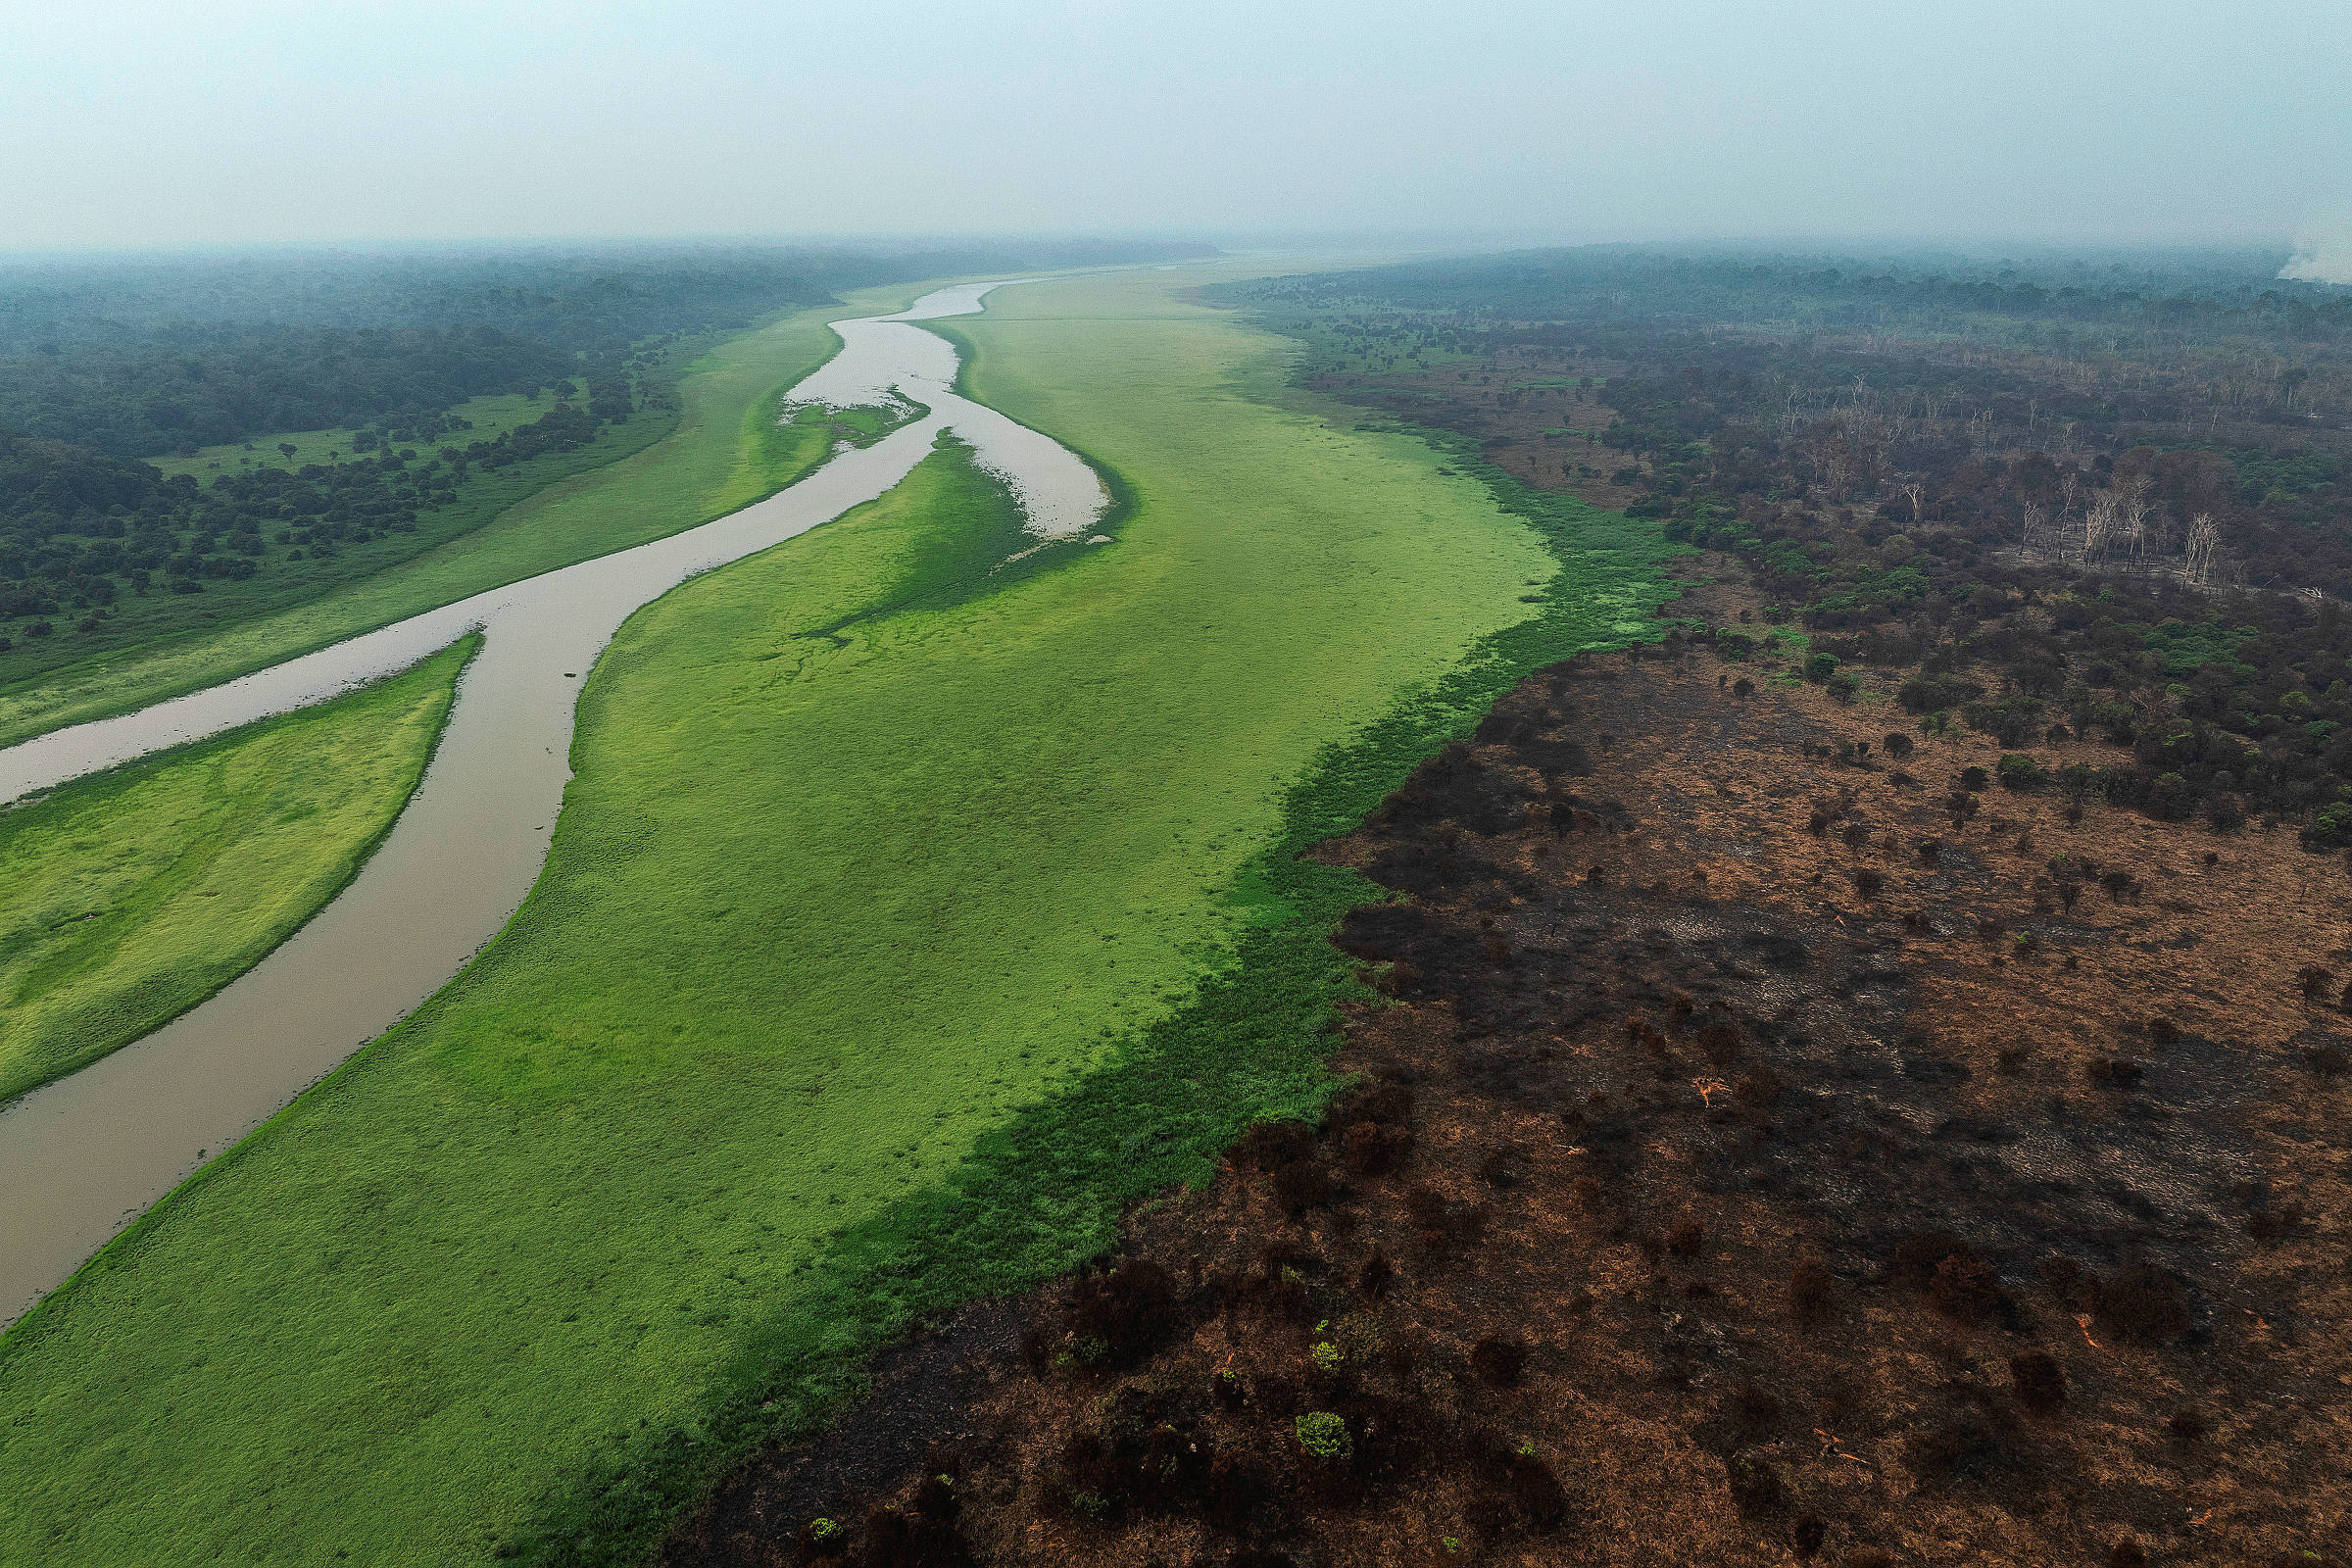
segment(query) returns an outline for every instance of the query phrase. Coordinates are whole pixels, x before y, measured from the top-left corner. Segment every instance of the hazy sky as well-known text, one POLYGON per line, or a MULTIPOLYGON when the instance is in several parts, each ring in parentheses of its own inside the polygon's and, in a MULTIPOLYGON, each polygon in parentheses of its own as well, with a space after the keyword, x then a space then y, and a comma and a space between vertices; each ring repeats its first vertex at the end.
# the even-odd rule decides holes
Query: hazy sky
POLYGON ((1458 232, 1465 238, 1864 237, 2324 241, 2352 225, 2352 0, 1990 0, 1897 4, 1308 0, 906 0, 674 4, 290 0, 0 0, 0 248, 363 239, 1038 230, 1225 236, 1311 230, 1458 232))

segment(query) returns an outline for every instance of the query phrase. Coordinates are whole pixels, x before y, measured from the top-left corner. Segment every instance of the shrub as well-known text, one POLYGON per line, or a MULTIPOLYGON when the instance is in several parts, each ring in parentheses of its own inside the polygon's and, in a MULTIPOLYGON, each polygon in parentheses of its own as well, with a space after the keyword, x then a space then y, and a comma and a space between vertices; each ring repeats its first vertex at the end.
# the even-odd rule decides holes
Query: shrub
POLYGON ((1980 765, 1969 765, 1960 770, 1958 777, 1958 786, 1961 790, 1972 793, 1982 792, 1989 782, 1987 771, 1980 765))
POLYGON ((1889 1282, 1917 1290, 1928 1290, 1939 1264, 1948 1257, 1974 1254, 1966 1243, 1952 1233, 1937 1231, 1911 1232, 1898 1239, 1889 1256, 1886 1271, 1889 1282))
POLYGON ((2125 1058, 2096 1058, 2085 1066, 2085 1073, 2091 1083, 2100 1087, 2124 1090, 2136 1088, 2144 1076, 2143 1064, 2125 1058))
POLYGON ((2021 754, 2005 754, 1996 761, 1996 773, 2001 786, 2014 792, 2031 792, 2038 790, 2046 780, 2045 772, 2034 758, 2021 754))
POLYGON ((1384 1252, 1376 1250, 1360 1268, 1357 1277, 1357 1287, 1365 1297, 1377 1300, 1383 1297, 1394 1280, 1396 1272, 1394 1265, 1384 1252))
POLYGON ((1902 761, 1911 756, 1915 748, 1914 742, 1908 735, 1901 732, 1888 732, 1883 739, 1882 746, 1886 756, 1897 761, 1902 761))
POLYGON ((1301 1414, 1295 1418, 1294 1429, 1301 1449, 1308 1457, 1321 1464, 1340 1465, 1348 1462, 1353 1452, 1353 1442, 1345 1419, 1336 1412, 1319 1411, 1301 1414))
POLYGON ((1949 676, 1919 675, 1903 682, 1896 691, 1897 700, 1906 710, 1916 714, 1925 714, 1961 706, 1983 695, 1984 689, 1979 684, 1949 676))
POLYGON ((2052 1414, 2066 1403, 2068 1391, 2062 1367, 2048 1351, 2028 1350, 2010 1358, 2009 1364, 2018 1400, 2027 1409, 2038 1414, 2052 1414))
POLYGON ((1800 1558, 1811 1558, 1818 1553, 1826 1542, 1829 1527, 1827 1519, 1818 1512, 1807 1511, 1795 1521, 1792 1531, 1791 1543, 1793 1553, 1800 1558))
POLYGON ((1930 1298, 1938 1311, 1960 1322, 1981 1322, 1998 1309, 2001 1298, 1998 1277, 1990 1264, 1965 1249, 1938 1261, 1929 1287, 1930 1298))
POLYGON ((1826 1313, 1834 1301, 1835 1288, 1834 1277, 1826 1262, 1819 1255, 1807 1254, 1798 1258, 1792 1266, 1788 1286, 1788 1298, 1791 1312, 1801 1319, 1815 1319, 1826 1313))
POLYGON ((2320 811, 2311 825, 2302 830, 2300 837, 2305 848, 2316 851, 2344 847, 2352 844, 2352 802, 2340 802, 2328 806, 2320 811))
POLYGON ((1786 1491, 1777 1470, 1762 1457, 1750 1454, 1738 1454, 1727 1462, 1727 1482, 1734 1504, 1742 1516, 1750 1518, 1762 1517, 1777 1511, 1785 1502, 1786 1491))
POLYGON ((1567 1510, 1567 1496, 1549 1464, 1532 1452, 1522 1451, 1513 1456, 1508 1472, 1509 1488, 1513 1503, 1535 1528, 1548 1531, 1560 1522, 1567 1510))
POLYGON ((2037 1267, 2037 1276, 2044 1289, 2054 1298, 2070 1305, 2079 1303, 2085 1298, 2086 1282, 2082 1269, 2075 1260, 2062 1254, 2054 1254, 2044 1258, 2037 1267))
POLYGON ((1103 1344, 1106 1353, 1102 1359, 1129 1362, 1154 1348, 1172 1328, 1177 1291, 1174 1278, 1164 1266, 1150 1258, 1132 1258, 1107 1271, 1083 1274, 1073 1283, 1069 1326, 1082 1343, 1091 1339, 1103 1344))
POLYGON ((1743 675, 1733 684, 1732 689, 1734 696, 1743 700, 1752 696, 1756 689, 1754 682, 1743 675))
POLYGON ((1212 1456, 1202 1488, 1202 1509, 1210 1523, 1229 1530, 1242 1524, 1262 1500, 1266 1490, 1265 1478, 1257 1465, 1246 1455, 1225 1449, 1212 1456))
POLYGON ((1363 1119, 1384 1124, 1404 1123, 1411 1119, 1415 1106, 1414 1092, 1408 1084, 1384 1078, 1366 1081, 1335 1102, 1327 1125, 1339 1128, 1363 1119))
POLYGON ((1994 701, 1968 704, 1962 710, 1963 718, 1971 728, 1992 736, 2004 747, 2019 747, 2031 744, 2043 733, 2041 702, 2022 694, 1994 701))
POLYGON ((1852 874, 1852 882, 1859 896, 1868 901, 1876 901, 1884 891, 1886 879, 1884 873, 1874 868, 1864 867, 1855 870, 1852 874))
POLYGON ((1261 1121, 1251 1125, 1232 1149, 1232 1156, 1237 1167, 1270 1171, 1313 1153, 1314 1134, 1305 1123, 1298 1121, 1261 1121))
POLYGON ((804 1563, 812 1563, 841 1557, 846 1554, 851 1539, 849 1530, 837 1520, 820 1516, 805 1523, 799 1531, 796 1542, 797 1554, 804 1563))
POLYGON ((2016 1417, 2004 1408, 1987 1407, 1979 1396, 1945 1419, 1915 1435, 1906 1446, 1906 1456, 1923 1486, 1935 1486, 2013 1466, 2023 1459, 2016 1417))
POLYGON ((1404 1206, 1416 1224, 1424 1230, 1442 1230, 1450 1218, 1450 1206, 1442 1195, 1425 1186, 1415 1186, 1407 1191, 1404 1197, 1404 1206))
POLYGON ((1751 1382, 1742 1382, 1727 1399, 1727 1409, 1744 1434, 1760 1437, 1769 1433, 1779 1422, 1783 1412, 1782 1401, 1774 1395, 1751 1382))
POLYGON ((1408 1127, 1385 1126, 1370 1120, 1359 1120, 1348 1126, 1342 1140, 1343 1158, 1353 1173, 1365 1176, 1385 1174, 1409 1152, 1414 1143, 1414 1135, 1408 1127))
POLYGON ((1703 1248, 1703 1227, 1696 1218, 1685 1218, 1676 1223, 1667 1234, 1665 1244, 1668 1250, 1680 1256, 1696 1256, 1703 1248))
POLYGON ((1431 1341, 1427 1330, 1416 1326, 1409 1326, 1387 1335, 1381 1342, 1377 1353, 1383 1366, 1390 1376, 1401 1384, 1411 1383, 1418 1375, 1430 1354, 1431 1341))
POLYGON ((1332 1195, 1331 1177, 1319 1162, 1301 1159, 1283 1166, 1274 1173, 1272 1186, 1277 1200, 1286 1211, 1295 1215, 1307 1208, 1325 1203, 1332 1195))
MULTIPOLYGON (((967 1568, 975 1561, 955 1520, 956 1502, 952 1487, 944 1477, 930 1476, 918 1487, 910 1512, 883 1506, 868 1516, 865 1545, 860 1559, 865 1568, 967 1568)), ((1093 1494, 1079 1494, 1071 1498, 1073 1507, 1097 1519, 1110 1511, 1109 1504, 1093 1494), (1080 1495, 1102 1502, 1100 1512, 1090 1512, 1079 1500, 1080 1495)))
POLYGON ((2149 1344, 2163 1344, 2181 1337, 2191 1326, 2185 1287, 2173 1275, 2147 1265, 2130 1265, 2096 1287, 2093 1311, 2111 1331, 2124 1338, 2149 1344))
POLYGON ((1471 1368, 1481 1381, 1494 1387, 1515 1387, 1522 1381, 1529 1352, 1525 1344, 1515 1339, 1489 1337, 1478 1341, 1470 1354, 1471 1368))

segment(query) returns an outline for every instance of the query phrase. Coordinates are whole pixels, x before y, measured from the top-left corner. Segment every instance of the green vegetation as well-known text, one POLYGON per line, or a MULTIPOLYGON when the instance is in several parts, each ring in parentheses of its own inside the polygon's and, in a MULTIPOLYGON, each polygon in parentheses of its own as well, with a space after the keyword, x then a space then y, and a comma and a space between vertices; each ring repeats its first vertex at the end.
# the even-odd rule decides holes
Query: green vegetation
POLYGON ((522 497, 570 473, 614 463, 663 436, 676 409, 669 382, 697 347, 795 309, 825 315, 836 291, 980 270, 1030 271, 1116 255, 1199 254, 1199 247, 1069 245, 868 255, 758 246, 344 257, 272 257, 0 265, 0 691, 73 664, 122 665, 162 643, 224 630, 384 572, 486 523, 522 497))
POLYGON ((84 779, 0 814, 0 884, 10 891, 0 909, 0 1103, 106 1054, 191 1007, 262 958, 346 885, 395 820, 422 775, 472 639, 395 676, 332 701, 84 779))
POLYGON ((1001 529, 1004 499, 948 444, 888 498, 773 552, 686 583, 626 626, 584 692, 573 783, 540 886, 477 964, 420 1011, 153 1212, 0 1342, 0 1559, 289 1561, 629 1560, 730 1454, 824 1418, 855 1386, 863 1355, 925 1311, 1063 1267, 1108 1243, 1123 1202, 1200 1175, 1251 1114, 1309 1108, 1327 1091, 1322 1025, 1350 972, 1324 935, 1369 885, 1299 853, 1353 820, 1531 665, 1648 632, 1662 546, 1652 533, 1510 481, 1407 434, 1342 432, 1286 406, 1287 346, 1176 297, 1199 276, 1155 271, 1011 289, 964 330, 981 397, 1103 461, 1137 499, 1117 541, 977 594, 909 592, 965 580, 941 548, 943 515, 1001 529))
POLYGON ((1660 519, 1666 536, 1741 558, 1773 607, 1816 633, 1806 670, 1835 696, 1867 699, 1854 666, 1872 666, 1932 734, 1958 717, 2010 750, 2087 739, 2115 748, 2086 792, 2169 821, 2201 812, 2216 833, 2233 833, 2250 816, 2304 818, 2311 849, 2342 847, 2340 805, 2352 779, 2352 292, 2280 278, 2257 256, 2049 256, 2017 267, 1919 256, 1851 261, 1588 247, 1239 283, 1211 294, 1266 309, 1309 344, 1321 388, 1484 439, 1513 466, 1574 488, 1602 469, 1575 458, 1608 452, 1630 516, 1660 519), (1397 370, 1398 362, 1442 350, 1476 362, 1446 378, 1397 370), (1586 453, 1555 451, 1535 433, 1583 425, 1586 453), (1984 702, 1937 695, 1963 684, 1984 702))
POLYGON ((563 400, 539 419, 488 440, 426 457, 408 447, 382 448, 372 457, 300 468, 259 465, 219 475, 201 490, 193 477, 159 478, 151 466, 0 434, 0 578, 16 579, 0 596, 0 686, 22 685, 53 669, 68 681, 89 666, 137 658, 163 643, 246 621, 374 577, 478 530, 517 503, 564 477, 605 466, 657 441, 672 427, 670 402, 658 391, 629 417, 630 399, 617 392, 589 406, 563 400), (62 506, 77 504, 81 543, 59 527, 62 506))
MULTIPOLYGON (((199 448, 188 456, 164 455, 145 460, 168 476, 185 473, 203 481, 222 472, 254 467, 272 467, 294 472, 307 466, 331 464, 363 452, 362 426, 342 426, 318 430, 258 434, 249 440, 199 448), (289 455, 282 450, 286 445, 296 449, 289 455)), ((440 445, 454 438, 460 445, 509 434, 552 410, 559 399, 550 389, 535 395, 518 393, 479 396, 458 404, 446 412, 452 430, 429 439, 428 445, 440 445)))
POLYGON ((1302 1450, 1316 1461, 1326 1464, 1345 1464, 1352 1455, 1352 1440, 1344 1418, 1337 1413, 1319 1411, 1298 1415, 1294 1423, 1296 1435, 1302 1450))
MULTIPOLYGON (((486 589, 694 526, 771 494, 822 461, 831 427, 799 423, 776 431, 773 422, 782 392, 830 355, 834 339, 823 323, 845 308, 802 312, 718 344, 686 368, 678 383, 674 426, 642 413, 574 453, 540 459, 468 480, 466 506, 497 502, 496 519, 458 518, 439 547, 345 581, 357 549, 318 569, 335 572, 340 587, 282 573, 222 586, 192 598, 160 595, 136 605, 169 605, 182 617, 171 641, 141 643, 0 688, 0 746, 54 727, 121 711, 228 678, 486 589), (246 602, 237 595, 270 592, 271 583, 287 584, 278 600, 246 602)), ((887 309, 908 297, 901 289, 876 292, 850 309, 887 309)), ((399 537, 367 550, 402 548, 399 537)))

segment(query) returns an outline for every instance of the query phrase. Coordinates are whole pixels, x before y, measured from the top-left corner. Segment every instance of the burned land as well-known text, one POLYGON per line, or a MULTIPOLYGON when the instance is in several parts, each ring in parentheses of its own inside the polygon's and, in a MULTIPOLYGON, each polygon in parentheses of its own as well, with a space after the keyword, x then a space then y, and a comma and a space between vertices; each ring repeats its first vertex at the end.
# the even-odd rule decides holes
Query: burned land
MULTIPOLYGON (((1335 935, 1376 995, 1347 1006, 1333 1062, 1348 1079, 1319 1121, 1250 1127, 1209 1185, 1133 1213, 1115 1254, 1028 1298, 979 1304, 885 1359, 870 1396, 827 1438, 745 1466, 668 1543, 667 1563, 1089 1563, 1252 1568, 1428 1563, 2333 1564, 2352 1519, 2352 1283, 2343 1235, 2352 1030, 2352 877, 2339 854, 2334 720, 2306 716, 2345 698, 2334 603, 2260 565, 2278 494, 2209 493, 2242 553, 2202 568, 2155 519, 2164 481, 2128 422, 2060 454, 2078 488, 2018 529, 2041 473, 1990 435, 1961 463, 1798 473, 1806 432, 1788 425, 1787 467, 1751 491, 1620 433, 1617 462, 1589 461, 1640 406, 1641 343, 1490 345, 1462 366, 1308 366, 1318 390, 1444 431, 1519 479, 1659 516, 1697 547, 1664 642, 1542 669, 1322 855, 1387 889, 1335 935), (2078 536, 2117 484, 2146 504, 2141 550, 2098 554, 2078 536)), ((2288 498, 2332 529, 2333 485, 2288 498)))

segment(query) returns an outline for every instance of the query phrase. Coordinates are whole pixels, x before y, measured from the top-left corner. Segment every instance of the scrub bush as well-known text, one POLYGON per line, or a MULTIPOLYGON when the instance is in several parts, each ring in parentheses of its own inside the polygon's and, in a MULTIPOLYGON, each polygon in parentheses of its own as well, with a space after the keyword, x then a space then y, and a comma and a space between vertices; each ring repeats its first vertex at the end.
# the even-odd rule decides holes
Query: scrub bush
POLYGON ((1326 1465, 1345 1465, 1353 1455, 1353 1442, 1345 1419, 1334 1412, 1318 1411, 1298 1415, 1294 1421, 1294 1430, 1302 1451, 1315 1462, 1326 1465))

